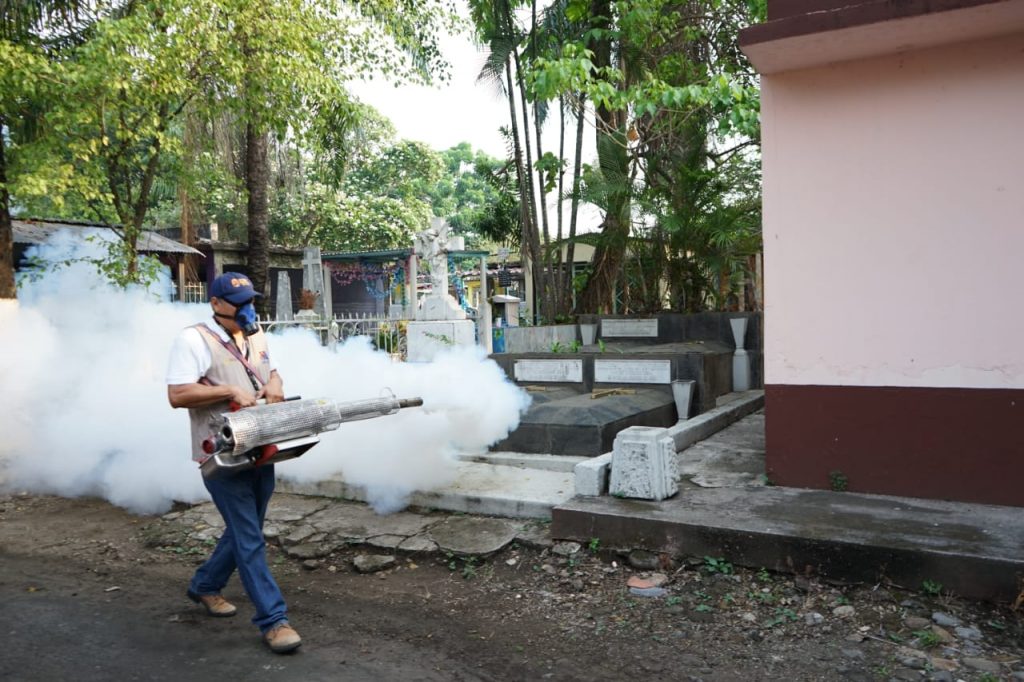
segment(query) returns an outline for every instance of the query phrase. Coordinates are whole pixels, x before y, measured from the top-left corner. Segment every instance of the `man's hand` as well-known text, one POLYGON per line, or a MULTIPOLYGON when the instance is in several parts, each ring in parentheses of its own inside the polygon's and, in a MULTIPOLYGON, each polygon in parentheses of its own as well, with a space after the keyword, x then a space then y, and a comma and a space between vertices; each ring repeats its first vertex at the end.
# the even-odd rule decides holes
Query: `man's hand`
POLYGON ((256 397, 265 399, 267 404, 272 404, 284 401, 283 382, 278 373, 275 370, 271 375, 270 379, 264 386, 256 397))
POLYGON ((238 387, 232 386, 232 396, 230 400, 241 408, 250 407, 256 405, 258 396, 254 397, 251 392, 238 387))

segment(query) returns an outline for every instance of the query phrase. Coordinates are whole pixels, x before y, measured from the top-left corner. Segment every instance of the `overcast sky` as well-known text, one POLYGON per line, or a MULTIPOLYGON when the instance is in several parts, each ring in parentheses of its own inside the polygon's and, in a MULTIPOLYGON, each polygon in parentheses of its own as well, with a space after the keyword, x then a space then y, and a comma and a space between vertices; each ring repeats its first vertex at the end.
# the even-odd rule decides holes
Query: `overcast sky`
MULTIPOLYGON (((353 83, 352 90, 362 101, 373 106, 392 121, 400 138, 422 141, 439 152, 465 141, 497 158, 506 158, 507 150, 498 129, 509 124, 508 103, 492 83, 476 81, 487 55, 476 46, 468 34, 444 36, 439 43, 452 68, 449 81, 432 87, 412 85, 395 86, 382 80, 353 83)), ((591 206, 582 206, 578 227, 581 233, 590 231, 600 223, 600 212, 591 206)), ((557 152, 558 138, 557 116, 553 115, 545 127, 543 141, 545 150, 557 152)), ((587 125, 582 162, 593 163, 596 155, 593 126, 587 125)), ((575 122, 569 119, 566 140, 566 154, 571 165, 575 135, 575 122)), ((554 207, 557 197, 549 194, 549 206, 554 207)), ((567 226, 569 205, 564 206, 567 226)), ((571 183, 571 174, 565 180, 571 183)))
POLYGON ((485 83, 477 83, 477 77, 485 60, 485 53, 477 49, 468 35, 450 35, 442 38, 441 47, 452 68, 450 82, 433 87, 410 85, 396 87, 382 80, 354 83, 351 88, 361 100, 375 107, 393 122, 401 138, 425 142, 436 150, 443 150, 465 141, 493 156, 504 158, 507 153, 498 130, 508 123, 508 107, 501 94, 485 83))

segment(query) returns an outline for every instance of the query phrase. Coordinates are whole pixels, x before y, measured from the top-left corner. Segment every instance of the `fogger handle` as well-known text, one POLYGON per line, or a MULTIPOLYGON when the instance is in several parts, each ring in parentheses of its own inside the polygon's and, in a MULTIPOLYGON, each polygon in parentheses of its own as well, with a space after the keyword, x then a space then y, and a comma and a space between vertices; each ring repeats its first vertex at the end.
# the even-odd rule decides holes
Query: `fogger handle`
POLYGON ((398 405, 400 409, 403 408, 423 406, 423 402, 422 398, 410 398, 408 399, 398 399, 398 405))

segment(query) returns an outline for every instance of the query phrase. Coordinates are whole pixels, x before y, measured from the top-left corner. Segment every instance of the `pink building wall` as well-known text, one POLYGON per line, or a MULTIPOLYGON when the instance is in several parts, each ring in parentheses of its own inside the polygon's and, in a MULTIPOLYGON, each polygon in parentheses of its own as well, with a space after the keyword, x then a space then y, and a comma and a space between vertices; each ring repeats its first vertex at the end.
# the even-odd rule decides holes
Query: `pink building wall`
POLYGON ((1024 267, 1024 1, 970 2, 975 6, 945 13, 925 3, 913 9, 923 15, 878 21, 877 5, 845 6, 832 13, 786 17, 750 30, 745 50, 762 73, 762 120, 764 183, 765 351, 767 466, 770 479, 781 485, 827 488, 841 480, 849 490, 1024 506, 1024 267), (955 43, 957 26, 973 39, 955 43), (827 58, 809 47, 828 44, 827 58))
POLYGON ((763 77, 763 122, 766 383, 877 386, 1024 388, 1024 33, 1016 36, 763 77))

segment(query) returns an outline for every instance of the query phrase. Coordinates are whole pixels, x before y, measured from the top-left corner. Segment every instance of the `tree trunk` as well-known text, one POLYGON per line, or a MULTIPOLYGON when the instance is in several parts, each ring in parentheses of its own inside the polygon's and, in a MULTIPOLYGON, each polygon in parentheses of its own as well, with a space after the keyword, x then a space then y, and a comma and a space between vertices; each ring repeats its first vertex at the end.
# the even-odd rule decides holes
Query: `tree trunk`
MULTIPOLYGON (((566 288, 569 280, 565 275, 563 253, 562 249, 563 229, 564 183, 564 167, 560 166, 558 174, 557 199, 557 224, 556 238, 557 250, 554 255, 554 270, 552 274, 557 314, 568 314, 570 310, 567 304, 566 288)), ((559 162, 565 158, 565 101, 564 96, 559 96, 559 162)))
POLYGON ((565 304, 567 308, 573 307, 574 279, 573 273, 575 244, 577 226, 578 211, 580 200, 580 187, 582 167, 582 152, 584 136, 586 106, 584 97, 581 92, 577 121, 573 175, 573 182, 566 262, 567 272, 565 273, 566 283, 563 290, 565 298, 565 304))
POLYGON ((249 122, 246 126, 245 176, 247 195, 248 255, 248 273, 255 290, 263 294, 255 303, 261 315, 266 315, 269 310, 269 235, 268 226, 269 220, 268 197, 267 191, 269 175, 267 134, 256 129, 254 122, 249 122))
MULTIPOLYGON (((609 192, 602 230, 591 265, 592 270, 586 286, 580 297, 578 308, 583 312, 598 313, 611 313, 614 308, 615 283, 623 263, 630 227, 630 202, 628 188, 622 186, 621 191, 609 192)), ((615 145, 626 145, 624 112, 609 110, 601 106, 595 106, 597 146, 600 168, 604 171, 609 170, 622 178, 628 177, 628 155, 619 153, 615 145)), ((590 42, 594 55, 594 67, 598 70, 612 65, 612 46, 608 37, 600 37, 590 42)), ((593 0, 591 7, 591 16, 601 18, 596 28, 607 30, 610 26, 611 9, 609 0, 593 0)), ((628 87, 625 82, 619 87, 628 87)))
POLYGON ((7 188, 5 142, 3 131, 6 126, 5 120, 0 116, 0 299, 16 299, 16 290, 14 273, 13 246, 13 231, 10 212, 9 195, 7 188))

